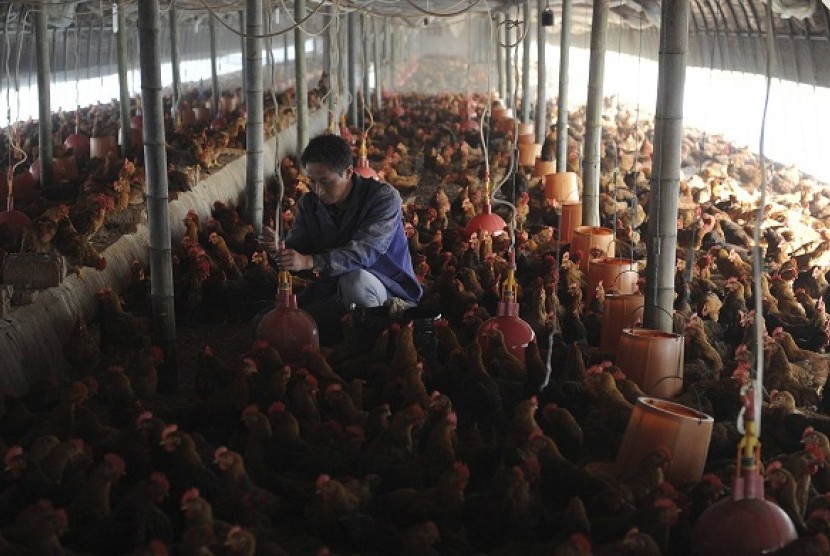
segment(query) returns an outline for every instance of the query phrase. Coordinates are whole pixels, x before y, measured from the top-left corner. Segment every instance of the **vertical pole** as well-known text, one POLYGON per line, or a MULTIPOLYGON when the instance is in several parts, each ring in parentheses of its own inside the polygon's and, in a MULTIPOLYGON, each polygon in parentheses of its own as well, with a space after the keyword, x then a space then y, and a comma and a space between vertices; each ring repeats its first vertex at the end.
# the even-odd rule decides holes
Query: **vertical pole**
POLYGON ((332 133, 338 131, 337 113, 336 115, 337 92, 339 89, 339 71, 335 64, 335 57, 332 55, 333 49, 338 48, 334 45, 339 45, 339 37, 337 32, 338 26, 338 22, 334 20, 337 16, 332 6, 325 8, 330 22, 325 35, 324 49, 326 54, 326 68, 329 78, 329 89, 327 99, 327 104, 329 128, 332 133))
POLYGON ((374 41, 373 45, 374 71, 374 82, 375 86, 374 93, 374 104, 376 108, 380 109, 382 105, 382 74, 380 60, 381 42, 381 38, 378 21, 377 17, 372 17, 372 29, 374 41))
POLYGON ((39 142, 39 157, 41 168, 41 186, 45 189, 52 188, 52 164, 53 160, 52 121, 50 99, 51 90, 50 85, 49 41, 48 30, 48 14, 46 6, 40 6, 35 13, 36 50, 37 64, 37 75, 39 102, 38 130, 39 142))
MULTIPOLYGON (((537 28, 537 94, 535 124, 536 143, 543 144, 547 131, 546 100, 546 71, 545 58, 547 41, 546 30, 542 23, 542 18, 539 16, 537 28)), ((544 9, 546 4, 546 0, 537 0, 537 9, 540 15, 544 9)))
MULTIPOLYGON (((514 49, 512 46, 514 42, 513 32, 514 28, 510 23, 504 24, 504 43, 509 46, 503 48, 504 53, 505 67, 506 104, 508 108, 515 108, 514 65, 514 49)), ((505 23, 510 21, 509 14, 505 14, 505 23)))
MULTIPOLYGON (((371 103, 370 72, 370 43, 369 36, 369 17, 366 13, 361 16, 361 24, 362 28, 361 33, 361 66, 363 82, 362 87, 362 104, 360 117, 362 123, 366 118, 366 111, 369 107, 371 103)), ((361 123, 361 127, 365 129, 365 125, 361 123)))
POLYGON ((350 12, 347 16, 348 42, 348 67, 347 71, 348 79, 348 88, 352 100, 349 107, 349 120, 351 125, 357 125, 359 109, 357 91, 358 87, 357 83, 356 66, 356 48, 355 43, 357 39, 357 16, 354 12, 350 12))
POLYGON ((599 188, 603 98, 604 69, 609 7, 609 0, 594 0, 591 30, 591 45, 586 115, 585 154, 583 165, 583 225, 600 226, 599 207, 599 188))
POLYGON ((282 71, 280 72, 283 77, 283 82, 282 87, 288 88, 289 82, 289 62, 288 58, 289 46, 289 35, 287 32, 283 34, 283 58, 282 71))
POLYGON ((218 116, 221 91, 219 84, 217 60, 216 28, 213 14, 208 14, 209 26, 210 51, 211 63, 211 78, 212 100, 212 113, 214 117, 218 116))
POLYGON ((494 44, 496 51, 496 58, 497 78, 499 99, 500 98, 506 101, 507 99, 505 88, 505 79, 504 70, 505 66, 504 59, 504 50, 500 43, 500 38, 499 38, 503 16, 500 14, 496 14, 494 24, 495 28, 494 31, 494 44))
POLYGON ((392 64, 392 39, 391 41, 392 33, 390 27, 391 25, 385 17, 384 23, 382 26, 383 31, 384 49, 384 62, 386 78, 386 88, 391 91, 394 86, 394 76, 392 64))
POLYGON ((120 124, 119 135, 122 156, 126 158, 132 156, 133 147, 130 143, 130 99, 128 83, 127 41, 128 29, 126 23, 125 5, 124 0, 119 0, 117 4, 117 21, 118 27, 116 35, 116 42, 119 88, 119 120, 120 124))
MULTIPOLYGON (((306 34, 299 24, 294 30, 295 44, 296 97, 297 107, 297 153, 301 153, 308 142, 308 102, 307 98, 308 86, 306 67, 306 54, 305 50, 306 34)), ((306 6, 305 0, 295 0, 294 4, 296 21, 300 21, 305 16, 306 6)))
POLYGON ((559 88, 558 97, 557 120, 557 147, 556 164, 557 172, 565 172, 567 168, 568 140, 568 97, 569 75, 569 50, 571 42, 571 16, 572 0, 563 0, 561 23, 560 48, 559 88))
POLYGON ((530 60, 531 42, 530 21, 531 17, 530 8, 530 0, 525 0, 523 4, 523 16, 524 24, 521 28, 524 33, 522 57, 522 83, 521 106, 521 121, 527 124, 530 120, 530 60))
POLYGON ((661 9, 660 44, 658 75, 658 88, 655 123, 653 170, 651 181, 651 199, 649 205, 649 224, 646 238, 647 252, 646 284, 644 290, 644 323, 646 327, 668 332, 672 330, 672 314, 674 290, 675 255, 677 244, 677 215, 683 132, 683 107, 686 70, 686 53, 688 45, 689 2, 685 0, 664 0, 661 9))
POLYGON ((179 67, 180 63, 178 25, 178 12, 174 1, 169 11, 170 39, 170 54, 172 70, 173 88, 173 116, 176 117, 178 113, 178 105, 181 94, 181 79, 179 67))
POLYGON ((262 0, 246 0, 247 12, 246 16, 245 61, 244 65, 247 69, 245 86, 247 115, 246 138, 246 206, 249 219, 258 235, 261 233, 263 220, 264 154, 264 115, 262 53, 262 39, 256 37, 263 34, 264 22, 262 0))
POLYGON ((148 190, 147 203, 150 243, 151 293, 155 336, 160 342, 165 355, 163 372, 159 374, 159 389, 169 392, 177 390, 179 377, 176 362, 176 336, 170 224, 168 212, 168 195, 167 164, 165 148, 164 120, 159 39, 160 23, 158 0, 141 0, 138 4, 138 19, 143 117, 143 129, 145 156, 145 171, 148 190))
MULTIPOLYGON (((242 36, 240 37, 241 45, 240 55, 241 63, 241 89, 242 87, 240 102, 246 98, 247 76, 247 71, 246 38, 242 36)), ((240 10, 238 13, 239 23, 239 29, 242 30, 246 29, 246 19, 244 10, 240 10)))
POLYGON ((387 32, 387 36, 389 44, 389 88, 393 91, 397 89, 396 59, 397 41, 391 39, 391 33, 387 32))

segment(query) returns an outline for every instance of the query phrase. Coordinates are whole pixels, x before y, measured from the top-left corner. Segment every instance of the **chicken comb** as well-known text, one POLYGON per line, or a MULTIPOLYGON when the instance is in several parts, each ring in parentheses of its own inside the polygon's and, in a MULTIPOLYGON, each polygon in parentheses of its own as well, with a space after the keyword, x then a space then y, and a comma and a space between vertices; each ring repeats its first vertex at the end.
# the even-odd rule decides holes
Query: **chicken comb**
POLYGON ((338 383, 330 383, 325 390, 325 394, 327 395, 335 392, 342 391, 343 389, 342 385, 338 383))
POLYGON ((774 390, 769 391, 769 396, 770 400, 772 400, 776 397, 779 392, 777 389, 772 389, 774 390))
POLYGON ((225 446, 218 446, 214 452, 214 460, 217 461, 230 450, 225 446))
POLYGON ((710 473, 711 474, 706 474, 702 477, 702 481, 704 481, 708 483, 715 488, 719 490, 723 489, 724 485, 721 479, 717 475, 710 473))
POLYGON ((447 422, 455 426, 457 426, 458 423, 458 419, 457 415, 455 411, 450 411, 446 416, 445 418, 447 422))
POLYGON ((310 386, 315 389, 317 389, 319 384, 317 378, 313 375, 309 373, 308 372, 304 378, 305 382, 310 386))
POLYGON ((555 403, 551 402, 547 404, 546 404, 543 409, 543 414, 550 414, 555 412, 560 407, 555 403))
MULTIPOLYGON (((84 399, 88 398, 90 389, 84 382, 79 381, 75 381, 72 385, 72 392, 78 396, 84 399)), ((97 389, 97 381, 95 384, 97 389)))
POLYGON ((60 529, 65 530, 68 528, 68 515, 65 509, 61 508, 54 511, 53 516, 56 519, 60 529))
POLYGON ((628 377, 626 375, 621 369, 617 368, 613 373, 613 377, 617 380, 624 380, 628 377))
MULTIPOLYGON (((255 404, 249 404, 243 409, 242 414, 244 416, 252 414, 260 412, 259 411, 259 407, 255 404)), ((276 402, 274 403, 278 403, 280 402, 276 402)))
POLYGON ((815 430, 814 428, 810 426, 805 428, 802 434, 802 439, 803 439, 807 436, 815 432, 815 430))
POLYGON ((194 210, 192 209, 188 211, 185 217, 186 218, 194 218, 192 217, 198 218, 198 213, 194 210))
POLYGON ((200 493, 198 488, 191 488, 183 493, 181 499, 181 504, 184 505, 192 500, 200 497, 200 493))
POLYGON ((811 454, 820 462, 825 462, 825 456, 821 449, 817 445, 813 443, 807 443, 805 446, 805 450, 811 454))
POLYGON ((455 474, 459 476, 463 480, 469 480, 470 476, 470 471, 468 466, 462 462, 458 461, 453 464, 453 470, 455 474))
POLYGON ((252 350, 260 350, 267 349, 271 347, 269 343, 266 340, 260 339, 254 342, 252 346, 252 350))
POLYGON ((572 544, 576 546, 579 554, 592 554, 592 546, 590 541, 588 537, 583 533, 575 532, 570 535, 569 540, 572 544))
POLYGON ((72 442, 77 450, 81 453, 86 453, 87 449, 87 446, 83 439, 79 438, 72 438, 71 437, 70 442, 72 442))
POLYGON ((162 431, 161 436, 162 440, 166 439, 169 435, 177 431, 178 429, 177 425, 175 424, 168 424, 170 425, 166 425, 162 431))
POLYGON ((212 348, 208 345, 204 345, 202 352, 203 355, 208 357, 213 356, 213 352, 212 348))
POLYGON ((365 431, 361 426, 357 425, 349 425, 345 427, 344 432, 348 435, 352 437, 357 437, 365 439, 365 431))
POLYGON ((241 360, 243 364, 247 369, 251 369, 254 372, 259 372, 259 368, 257 363, 254 358, 249 356, 244 356, 241 360))
POLYGON ((586 371, 586 376, 592 376, 600 374, 604 372, 602 366, 597 364, 598 365, 593 365, 587 368, 586 371))
POLYGON ((113 453, 108 453, 103 456, 103 460, 117 470, 119 475, 121 475, 125 472, 126 465, 122 457, 117 454, 113 453))
POLYGON ((273 415, 273 414, 286 412, 286 406, 283 402, 279 401, 275 401, 269 406, 268 411, 268 415, 273 415))
POLYGON ((4 459, 4 463, 6 467, 10 467, 14 460, 19 457, 23 455, 24 451, 22 447, 18 445, 14 445, 9 448, 6 453, 4 459))
POLYGON ((584 255, 583 251, 579 249, 576 249, 571 255, 571 260, 576 263, 580 262, 584 255))
POLYGON ((150 480, 154 483, 162 488, 165 494, 169 493, 170 487, 169 481, 166 475, 162 472, 153 472, 150 476, 150 480))
POLYGON ((768 463, 765 468, 765 472, 768 472, 773 471, 779 469, 783 469, 783 464, 779 461, 773 461, 769 463, 768 463))
POLYGON ((435 327, 449 327, 449 323, 448 319, 444 318, 442 318, 435 321, 434 324, 435 327))
POLYGON ((317 347, 313 344, 306 344, 301 347, 301 352, 305 354, 308 353, 313 353, 317 352, 317 347))
POLYGON ((322 474, 318 476, 318 477, 315 484, 318 490, 331 481, 331 477, 327 474, 322 474))
POLYGON ((299 379, 304 379, 309 373, 308 369, 303 367, 300 367, 294 370, 293 371, 294 375, 299 379))
POLYGON ((667 497, 657 497, 654 502, 654 507, 660 509, 677 509, 677 504, 671 498, 667 497))

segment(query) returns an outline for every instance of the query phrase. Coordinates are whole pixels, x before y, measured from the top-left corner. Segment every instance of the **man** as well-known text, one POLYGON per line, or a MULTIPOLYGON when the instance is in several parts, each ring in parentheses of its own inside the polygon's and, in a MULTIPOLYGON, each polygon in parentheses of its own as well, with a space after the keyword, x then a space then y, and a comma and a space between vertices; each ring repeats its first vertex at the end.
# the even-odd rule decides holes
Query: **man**
POLYGON ((391 304, 396 297, 399 305, 416 305, 424 293, 413 271, 403 224, 400 195, 391 185, 374 179, 363 178, 354 172, 350 147, 345 140, 335 135, 322 135, 311 140, 301 156, 301 162, 309 179, 311 190, 300 199, 293 225, 285 240, 285 247, 278 253, 281 268, 291 271, 313 270, 319 275, 318 279, 298 295, 299 306, 314 316, 323 337, 324 328, 331 324, 339 325, 339 317, 352 307, 374 307, 391 304))

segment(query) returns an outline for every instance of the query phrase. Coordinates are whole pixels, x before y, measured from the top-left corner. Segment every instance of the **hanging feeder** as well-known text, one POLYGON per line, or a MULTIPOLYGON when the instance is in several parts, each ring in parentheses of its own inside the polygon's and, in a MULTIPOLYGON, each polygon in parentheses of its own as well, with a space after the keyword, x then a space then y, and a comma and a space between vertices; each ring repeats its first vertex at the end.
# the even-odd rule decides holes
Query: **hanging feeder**
POLYGON ((494 236, 504 233, 506 224, 502 217, 492 212, 490 197, 490 189, 489 176, 485 180, 485 189, 484 204, 482 208, 482 212, 473 217, 465 228, 464 233, 467 238, 471 237, 480 230, 486 231, 494 236))
POLYGON ((290 364, 300 364, 303 352, 311 346, 315 350, 319 349, 319 332, 315 321, 308 313, 298 308, 296 296, 292 290, 291 277, 288 271, 280 271, 275 308, 263 316, 257 328, 256 334, 257 338, 267 341, 270 346, 277 350, 285 361, 290 364))
POLYGON ((0 213, 0 225, 4 225, 13 238, 15 246, 20 244, 25 228, 31 225, 31 219, 24 213, 14 209, 14 197, 13 193, 14 183, 12 176, 14 166, 8 169, 6 184, 7 184, 7 204, 5 212, 0 213))
POLYGON ((88 160, 90 156, 90 139, 87 135, 79 133, 79 127, 80 119, 79 110, 76 110, 76 120, 75 131, 66 138, 64 142, 64 147, 72 149, 72 152, 77 162, 84 162, 88 160))
POLYGON ((549 200, 555 200, 561 203, 568 202, 579 202, 579 192, 577 174, 573 172, 555 172, 546 174, 544 178, 545 182, 545 198, 549 200))
POLYGON ((587 301, 590 302, 594 297, 596 287, 601 280, 607 292, 613 290, 617 293, 632 294, 636 292, 639 275, 637 262, 629 259, 608 257, 603 257, 592 261, 588 271, 588 282, 587 301))
POLYGON ((515 255, 511 250, 510 257, 511 261, 503 287, 501 298, 497 307, 497 315, 484 322, 479 328, 477 335, 477 339, 485 356, 489 348, 489 331, 497 329, 502 332, 506 346, 511 353, 521 361, 525 362, 525 350, 529 343, 534 340, 535 334, 530 325, 519 317, 519 304, 517 300, 517 284, 514 277, 515 263, 515 255))
POLYGON ((366 135, 364 132, 361 142, 358 159, 354 169, 357 174, 364 178, 371 179, 378 179, 378 173, 369 165, 366 141, 366 135))
POLYGON ((627 328, 622 331, 619 342, 616 364, 647 394, 663 398, 671 398, 679 394, 683 386, 684 339, 682 335, 641 328, 627 328))
POLYGON ((642 319, 644 303, 644 297, 642 293, 633 293, 631 294, 606 294, 603 309, 600 338, 600 347, 602 351, 616 354, 623 329, 636 327, 642 319))
POLYGON ((549 174, 555 173, 556 169, 555 165, 555 161, 544 160, 540 157, 536 157, 533 173, 533 177, 544 178, 549 174))
POLYGON ((616 471, 619 476, 625 476, 634 471, 640 466, 644 456, 659 448, 667 449, 671 457, 671 462, 665 473, 665 480, 677 485, 700 481, 702 477, 707 456, 714 419, 703 413, 674 402, 648 397, 639 397, 634 407, 616 458, 616 471))
POLYGON ((585 254, 580 261, 580 269, 584 272, 588 271, 590 260, 598 257, 595 255, 614 257, 614 251, 613 245, 614 239, 614 231, 608 228, 595 226, 580 226, 574 229, 571 247, 572 251, 580 250, 585 254))
POLYGON ((744 394, 744 436, 738 446, 736 472, 730 496, 717 502, 700 515, 696 523, 693 538, 693 553, 708 556, 748 556, 774 552, 797 538, 797 533, 791 520, 780 507, 764 498, 764 481, 759 469, 761 448, 755 420, 755 390, 751 385, 744 394))
POLYGON ((519 156, 519 162, 521 166, 531 169, 535 166, 535 162, 537 158, 541 153, 542 146, 532 142, 533 136, 528 136, 532 139, 530 143, 524 143, 521 141, 522 135, 520 135, 518 144, 519 156))

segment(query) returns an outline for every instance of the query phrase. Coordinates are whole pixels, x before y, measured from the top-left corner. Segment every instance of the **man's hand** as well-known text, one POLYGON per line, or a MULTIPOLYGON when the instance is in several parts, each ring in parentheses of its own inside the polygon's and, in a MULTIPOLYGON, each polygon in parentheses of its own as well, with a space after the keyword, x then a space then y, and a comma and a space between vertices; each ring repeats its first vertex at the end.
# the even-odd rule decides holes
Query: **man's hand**
POLYGON ((305 255, 289 248, 284 248, 279 251, 280 268, 291 271, 296 271, 309 270, 313 268, 313 259, 311 255, 305 255))

